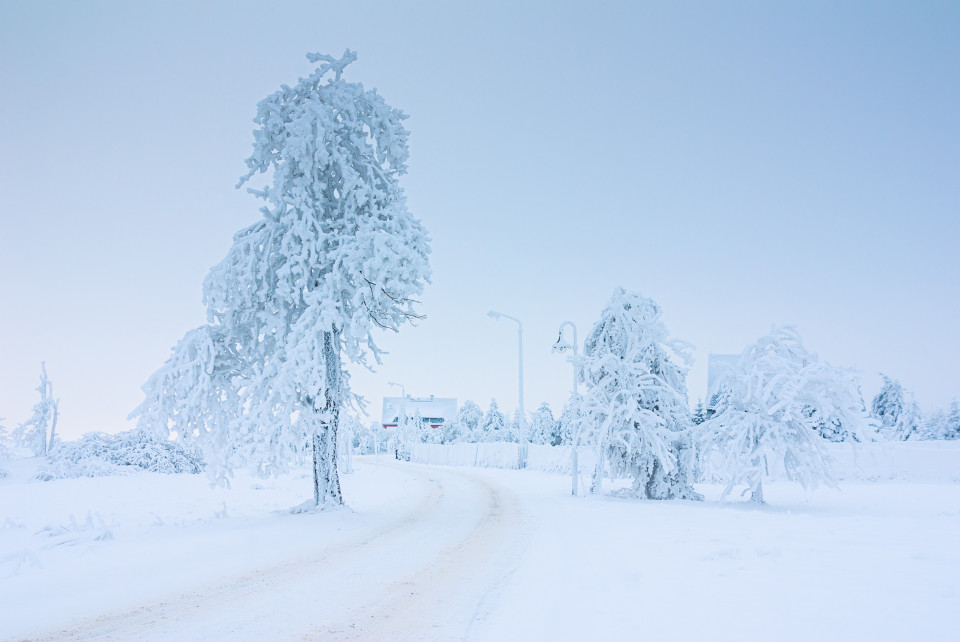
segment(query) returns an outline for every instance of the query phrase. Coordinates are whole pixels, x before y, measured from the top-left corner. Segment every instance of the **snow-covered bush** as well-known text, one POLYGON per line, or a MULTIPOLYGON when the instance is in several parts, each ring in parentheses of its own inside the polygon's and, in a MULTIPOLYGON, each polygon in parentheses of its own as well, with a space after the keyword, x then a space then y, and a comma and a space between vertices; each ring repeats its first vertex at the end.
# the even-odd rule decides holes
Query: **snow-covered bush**
POLYGON ((336 461, 340 414, 352 399, 342 359, 364 364, 370 356, 379 364, 381 355, 373 336, 373 329, 396 330, 405 322, 416 319, 417 300, 429 278, 429 237, 419 221, 409 213, 399 179, 406 171, 408 131, 403 127, 404 113, 388 105, 376 91, 341 79, 345 67, 357 58, 349 49, 341 59, 310 53, 307 58, 320 67, 293 86, 285 86, 258 104, 253 154, 245 161, 249 170, 240 186, 259 173, 271 173, 272 185, 251 192, 266 202, 260 220, 237 233, 225 259, 210 271, 203 288, 209 324, 186 335, 167 362, 143 387, 147 398, 134 413, 141 425, 156 429, 168 428, 182 439, 204 444, 211 470, 222 480, 235 468, 245 467, 260 475, 277 474, 306 459, 313 462, 313 506, 343 504, 336 461))
POLYGON ((47 375, 44 362, 41 363, 41 382, 36 389, 40 395, 40 401, 33 406, 31 417, 17 427, 13 434, 13 440, 18 445, 30 449, 38 456, 45 454, 53 447, 56 439, 56 428, 59 410, 59 400, 53 398, 53 387, 47 375))
POLYGON ((692 361, 689 344, 670 338, 661 318, 661 308, 649 298, 617 288, 585 341, 580 372, 586 387, 581 406, 583 437, 596 446, 598 457, 592 486, 596 491, 599 487, 606 464, 612 477, 629 477, 633 479, 632 495, 649 499, 700 498, 690 484, 689 476, 693 459, 689 433, 690 416, 685 379, 688 365, 692 361))
POLYGON ((204 468, 203 456, 196 450, 177 442, 166 439, 148 431, 136 429, 111 435, 100 433, 88 433, 76 441, 62 443, 47 455, 36 477, 45 481, 56 479, 123 474, 133 469, 140 469, 152 472, 172 474, 186 473, 193 474, 200 473, 204 468))
POLYGON ((777 328, 742 353, 737 364, 726 372, 722 380, 716 413, 698 427, 701 461, 706 473, 725 482, 724 498, 738 484, 746 484, 753 501, 763 503, 762 482, 774 468, 783 470, 788 479, 797 481, 807 488, 813 488, 822 483, 836 487, 834 464, 817 429, 820 422, 835 422, 843 426, 860 441, 869 441, 870 435, 854 373, 819 362, 816 355, 807 352, 794 328, 777 328))

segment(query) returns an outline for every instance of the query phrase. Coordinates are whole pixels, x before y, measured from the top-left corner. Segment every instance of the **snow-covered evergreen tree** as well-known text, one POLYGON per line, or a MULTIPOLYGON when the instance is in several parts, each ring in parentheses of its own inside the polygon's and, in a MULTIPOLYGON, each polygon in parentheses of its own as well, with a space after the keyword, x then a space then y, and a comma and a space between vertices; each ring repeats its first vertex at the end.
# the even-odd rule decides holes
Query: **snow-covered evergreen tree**
POLYGON ((887 431, 887 435, 892 439, 901 441, 922 439, 926 437, 922 432, 922 428, 924 424, 924 419, 922 411, 918 403, 907 392, 904 397, 902 409, 897 416, 895 422, 891 428, 887 431))
POLYGON ((705 470, 726 481, 725 498, 737 484, 746 484, 753 501, 763 503, 762 482, 772 467, 782 468, 790 479, 800 482, 805 488, 813 488, 822 483, 836 487, 833 461, 827 452, 817 427, 820 420, 837 421, 862 440, 867 438, 868 432, 854 372, 822 363, 804 347, 794 328, 777 328, 741 353, 738 364, 725 373, 722 382, 723 393, 715 415, 699 426, 701 461, 705 470))
POLYGON ((947 422, 947 414, 941 409, 936 409, 931 412, 924 413, 922 422, 914 438, 926 440, 942 440, 948 438, 947 434, 949 430, 947 422))
POLYGON ((514 414, 508 425, 503 438, 503 441, 514 443, 519 443, 520 439, 521 430, 525 430, 529 431, 529 426, 527 426, 525 421, 521 425, 522 416, 518 408, 514 413, 514 414))
POLYGON ((387 104, 376 92, 342 79, 342 72, 357 56, 348 50, 341 59, 311 53, 307 59, 320 65, 314 73, 264 99, 258 106, 253 154, 245 161, 250 172, 240 180, 242 185, 258 173, 272 173, 272 184, 252 193, 266 201, 261 220, 237 233, 225 259, 211 270, 203 285, 210 324, 192 331, 175 347, 173 357, 145 384, 146 401, 133 413, 143 425, 205 442, 212 469, 222 475, 241 465, 261 474, 277 473, 306 458, 313 458, 314 507, 342 504, 336 450, 339 415, 351 398, 343 358, 365 364, 368 357, 381 361, 372 329, 395 330, 416 316, 415 301, 429 277, 427 233, 408 211, 399 178, 406 170, 408 133, 402 124, 405 114, 387 104))
POLYGON ((551 408, 547 402, 543 402, 533 414, 530 427, 530 437, 529 442, 533 444, 550 445, 554 445, 553 441, 558 432, 557 427, 557 421, 554 417, 551 408))
POLYGON ((706 408, 704 404, 702 399, 699 399, 697 405, 696 405, 692 414, 692 423, 695 425, 699 425, 703 423, 706 419, 706 408))
POLYGON ((556 430, 551 441, 551 445, 573 445, 581 431, 580 424, 582 413, 581 409, 583 400, 581 396, 577 396, 571 395, 565 404, 556 425, 556 430))
POLYGON ((594 476, 593 488, 598 489, 604 460, 615 477, 628 476, 634 479, 632 494, 652 499, 700 498, 690 484, 689 475, 692 451, 689 445, 690 416, 685 379, 688 365, 692 360, 689 344, 670 338, 661 318, 661 308, 649 298, 617 288, 586 339, 581 364, 581 375, 586 387, 582 405, 582 426, 598 450, 598 466, 594 476))
POLYGON ((887 375, 880 373, 884 383, 877 395, 873 399, 871 408, 873 416, 879 420, 881 425, 881 432, 890 434, 905 404, 904 391, 899 381, 891 379, 887 375))
POLYGON ((508 441, 507 436, 506 419, 503 413, 499 409, 495 399, 491 399, 491 402, 487 412, 483 417, 478 428, 475 441, 478 442, 499 442, 508 441))
POLYGON ((53 387, 47 375, 44 362, 42 362, 40 383, 36 389, 40 396, 40 401, 32 407, 32 416, 16 428, 13 434, 13 439, 17 445, 31 449, 38 456, 45 454, 55 446, 56 436, 56 429, 59 412, 59 399, 53 399, 53 387))
POLYGON ((960 404, 955 398, 951 403, 945 422, 944 438, 951 440, 960 439, 960 404))
POLYGON ((448 444, 468 442, 475 442, 483 416, 483 412, 476 403, 471 400, 467 400, 460 406, 456 419, 444 426, 443 443, 448 444))

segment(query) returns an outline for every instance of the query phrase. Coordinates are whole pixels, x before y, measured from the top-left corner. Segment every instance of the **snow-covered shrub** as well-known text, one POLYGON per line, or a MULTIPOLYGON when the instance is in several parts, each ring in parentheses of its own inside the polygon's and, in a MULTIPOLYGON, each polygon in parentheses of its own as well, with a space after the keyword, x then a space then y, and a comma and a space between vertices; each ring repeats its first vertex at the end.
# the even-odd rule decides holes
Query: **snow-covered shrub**
POLYGON ((65 478, 88 477, 122 474, 137 469, 160 473, 175 474, 183 473, 196 474, 204 470, 204 462, 200 453, 179 442, 171 441, 148 431, 135 429, 113 435, 102 433, 88 433, 75 442, 64 442, 51 452, 41 465, 37 478, 46 481, 65 478))
POLYGON ((870 440, 870 435, 854 373, 819 362, 816 355, 807 352, 794 328, 777 328, 742 353, 737 364, 724 374, 715 414, 698 427, 701 460, 705 473, 726 483, 725 498, 736 484, 746 484, 753 501, 763 503, 762 482, 775 469, 809 489, 821 483, 836 487, 835 465, 818 430, 820 422, 836 422, 862 441, 870 440))
POLYGON ((633 479, 632 495, 650 499, 701 498, 692 488, 689 477, 694 458, 689 436, 690 416, 685 379, 688 365, 692 361, 689 344, 670 338, 661 318, 661 308, 651 299, 617 288, 585 341, 580 372, 586 387, 581 406, 581 425, 584 438, 596 446, 598 460, 592 484, 594 490, 598 490, 606 464, 612 477, 629 477, 633 479))

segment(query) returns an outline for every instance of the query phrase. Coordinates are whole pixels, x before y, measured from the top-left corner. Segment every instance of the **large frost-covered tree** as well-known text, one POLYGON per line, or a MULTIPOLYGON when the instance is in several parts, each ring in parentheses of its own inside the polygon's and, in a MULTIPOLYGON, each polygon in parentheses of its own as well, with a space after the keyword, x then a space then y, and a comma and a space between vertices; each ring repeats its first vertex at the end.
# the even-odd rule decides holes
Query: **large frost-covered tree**
POLYGON ((19 446, 28 447, 37 455, 43 455, 53 448, 56 438, 56 429, 59 413, 59 399, 54 399, 52 383, 47 375, 44 362, 42 361, 40 383, 36 389, 40 396, 40 401, 32 407, 32 416, 16 428, 13 433, 12 438, 19 446))
POLYGON ((408 133, 401 122, 407 117, 374 91, 341 79, 345 67, 357 58, 349 49, 341 58, 309 53, 308 59, 320 67, 291 87, 285 85, 258 105, 253 150, 240 186, 259 173, 271 173, 271 184, 252 193, 267 202, 260 220, 237 233, 225 259, 213 268, 202 286, 210 324, 187 333, 170 359, 145 385, 146 400, 134 413, 143 423, 206 443, 210 467, 222 473, 244 465, 262 474, 281 472, 304 458, 313 458, 314 505, 342 504, 336 459, 338 417, 350 397, 343 358, 366 364, 369 356, 381 361, 371 330, 397 330, 404 322, 416 318, 415 299, 429 279, 427 233, 408 211, 399 178, 406 170, 408 133))
POLYGON ((613 476, 628 476, 633 478, 632 494, 652 499, 700 498, 690 485, 689 408, 685 378, 688 364, 692 361, 689 344, 670 338, 661 318, 661 309, 655 302, 636 293, 629 293, 618 287, 586 339, 581 360, 581 375, 587 389, 582 398, 581 411, 581 427, 598 448, 598 462, 593 481, 594 490, 599 486, 605 460, 613 476))
POLYGON ((814 488, 820 483, 836 486, 832 460, 826 450, 818 428, 820 421, 837 422, 860 440, 869 438, 855 375, 852 371, 836 368, 818 361, 817 356, 808 352, 794 328, 777 328, 747 348, 741 355, 737 364, 726 372, 721 383, 723 391, 714 415, 699 426, 701 460, 705 470, 726 482, 725 498, 737 484, 746 484, 753 501, 763 503, 762 481, 775 469, 782 470, 788 478, 799 482, 806 488, 814 488))

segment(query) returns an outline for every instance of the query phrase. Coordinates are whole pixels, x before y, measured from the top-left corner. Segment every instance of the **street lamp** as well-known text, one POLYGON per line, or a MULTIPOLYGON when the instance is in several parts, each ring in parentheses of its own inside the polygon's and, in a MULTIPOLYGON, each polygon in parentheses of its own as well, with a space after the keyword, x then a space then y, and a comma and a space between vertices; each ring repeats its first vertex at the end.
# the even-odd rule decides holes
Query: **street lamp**
POLYGON ((493 311, 489 311, 488 316, 494 319, 506 318, 517 323, 518 327, 518 356, 519 404, 520 421, 519 430, 519 468, 525 468, 527 456, 527 441, 525 431, 525 419, 523 385, 523 335, 522 324, 519 319, 508 315, 493 311))
MULTIPOLYGON (((561 353, 572 349, 573 356, 570 360, 573 366, 573 392, 575 403, 578 398, 577 356, 578 352, 577 341, 577 332, 575 324, 569 321, 565 321, 560 325, 558 338, 552 349, 553 352, 561 353), (563 338, 563 333, 564 327, 570 325, 573 335, 573 341, 572 345, 566 342, 563 338)), ((571 450, 572 490, 572 496, 578 496, 578 462, 579 420, 574 423, 575 433, 572 437, 571 450)))

